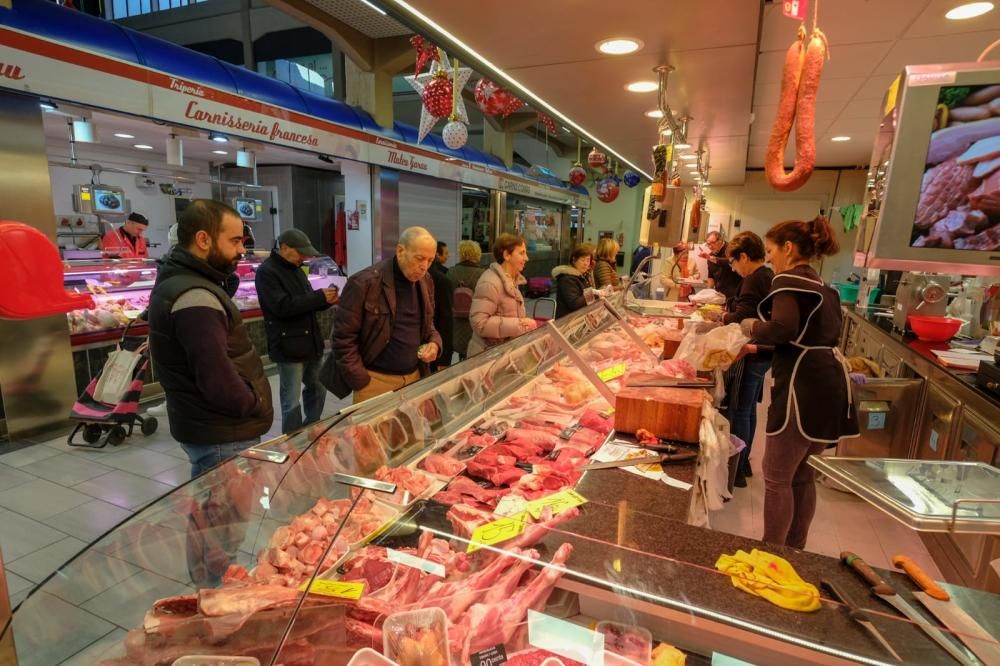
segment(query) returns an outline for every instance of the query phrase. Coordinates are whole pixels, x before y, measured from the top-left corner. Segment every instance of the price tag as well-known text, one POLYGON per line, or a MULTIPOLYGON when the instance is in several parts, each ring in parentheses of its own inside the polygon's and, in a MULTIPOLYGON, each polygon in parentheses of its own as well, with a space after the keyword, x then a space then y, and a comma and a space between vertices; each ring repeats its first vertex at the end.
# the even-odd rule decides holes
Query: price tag
POLYGON ((551 508, 553 517, 573 507, 579 506, 589 501, 574 489, 565 489, 559 492, 540 499, 531 501, 527 503, 527 511, 536 519, 540 518, 545 507, 551 508))
POLYGON ((507 663, 507 657, 504 645, 500 644, 478 652, 471 655, 470 660, 471 666, 502 666, 507 663))
POLYGON ((523 512, 482 525, 475 530, 470 538, 470 542, 467 549, 467 553, 474 552, 484 546, 494 545, 518 536, 523 533, 528 523, 528 514, 523 512))
MULTIPOLYGON (((314 581, 309 591, 312 594, 355 600, 360 599, 364 591, 365 581, 335 581, 319 579, 314 581)), ((299 591, 305 591, 306 585, 305 583, 299 587, 299 591)))
POLYGON ((883 117, 887 116, 895 108, 897 101, 900 82, 900 76, 897 76, 888 89, 885 96, 883 112, 883 117))
POLYGON ((607 382, 617 378, 623 376, 626 370, 626 367, 624 363, 619 363, 598 372, 598 375, 601 380, 607 382))
POLYGON ((609 419, 615 412, 615 407, 611 407, 606 410, 600 413, 600 416, 605 419, 609 419))

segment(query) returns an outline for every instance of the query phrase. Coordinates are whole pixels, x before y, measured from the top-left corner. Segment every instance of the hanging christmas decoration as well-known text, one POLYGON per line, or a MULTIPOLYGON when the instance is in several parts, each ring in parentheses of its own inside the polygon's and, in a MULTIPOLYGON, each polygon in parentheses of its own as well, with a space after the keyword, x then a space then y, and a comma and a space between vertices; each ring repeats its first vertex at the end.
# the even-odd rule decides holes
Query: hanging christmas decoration
POLYGON ((580 162, 581 156, 581 141, 578 136, 577 147, 577 156, 573 166, 568 173, 568 180, 572 185, 577 186, 581 185, 586 181, 587 173, 580 162))
POLYGON ((485 116, 496 116, 502 114, 509 100, 508 91, 483 76, 476 84, 474 91, 474 98, 478 106, 485 116))
MULTIPOLYGON (((449 121, 445 126, 442 132, 442 137, 445 144, 450 149, 457 150, 464 146, 468 139, 468 127, 458 119, 457 111, 459 92, 460 89, 456 82, 452 87, 451 108, 451 113, 449 117, 449 121)), ((452 70, 459 71, 459 62, 455 58, 452 70)))
POLYGON ((502 90, 501 94, 504 100, 504 107, 501 113, 502 117, 505 119, 525 106, 525 103, 507 90, 502 90))
POLYGON ((587 156, 589 166, 595 170, 604 169, 608 162, 607 155, 596 147, 594 147, 587 156))
POLYGON ((641 179, 640 175, 632 170, 630 169, 625 171, 622 178, 626 186, 632 188, 639 184, 641 179))
MULTIPOLYGON (((438 59, 432 62, 429 72, 405 77, 406 81, 420 96, 423 101, 420 124, 418 130, 418 143, 423 140, 440 118, 448 117, 451 109, 452 79, 459 91, 463 90, 473 71, 468 68, 452 68, 445 54, 439 48, 438 59)), ((468 117, 463 98, 459 94, 455 111, 458 120, 468 125, 468 117)))
POLYGON ((437 47, 420 35, 416 35, 410 39, 410 43, 417 51, 416 55, 415 74, 421 73, 426 65, 430 61, 436 61, 440 58, 437 47))
POLYGON ((600 178, 597 182, 596 189, 598 199, 604 203, 610 203, 616 200, 620 192, 620 181, 616 174, 611 173, 607 173, 600 178))
POLYGON ((537 112, 537 116, 539 121, 544 125, 548 133, 553 136, 556 136, 558 132, 557 127, 553 119, 545 114, 541 112, 537 112))

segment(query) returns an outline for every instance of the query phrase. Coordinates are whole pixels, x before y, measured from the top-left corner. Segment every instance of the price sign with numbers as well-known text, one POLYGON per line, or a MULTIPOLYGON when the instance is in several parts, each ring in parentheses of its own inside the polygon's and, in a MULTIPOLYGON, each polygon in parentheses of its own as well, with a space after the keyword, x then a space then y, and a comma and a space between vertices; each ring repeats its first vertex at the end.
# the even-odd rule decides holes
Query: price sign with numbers
MULTIPOLYGON (((309 590, 311 594, 317 594, 325 596, 335 597, 355 600, 360 599, 364 591, 365 581, 357 582, 322 580, 315 580, 309 590)), ((306 585, 305 583, 299 587, 299 591, 305 591, 306 585)))
POLYGON ((572 489, 566 489, 549 496, 528 502, 527 507, 528 512, 536 519, 540 518, 543 510, 547 507, 551 509, 554 516, 573 507, 582 505, 588 501, 581 494, 572 489))
POLYGON ((626 367, 624 363, 619 363, 598 372, 598 375, 601 380, 607 382, 622 376, 625 373, 626 367))
POLYGON ((516 537, 523 533, 529 521, 528 513, 523 512, 479 526, 470 537, 470 542, 467 549, 467 553, 473 552, 485 545, 490 546, 516 537))

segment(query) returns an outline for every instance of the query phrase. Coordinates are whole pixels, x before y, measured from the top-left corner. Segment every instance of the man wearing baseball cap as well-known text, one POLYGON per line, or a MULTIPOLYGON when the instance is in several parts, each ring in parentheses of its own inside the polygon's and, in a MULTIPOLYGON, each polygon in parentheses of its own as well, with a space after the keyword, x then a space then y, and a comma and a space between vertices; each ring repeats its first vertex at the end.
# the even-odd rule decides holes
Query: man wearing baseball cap
POLYGON ((124 259, 139 258, 148 258, 147 244, 143 234, 149 223, 145 216, 136 212, 131 212, 122 227, 107 232, 102 240, 102 250, 106 256, 116 257, 124 259))
POLYGON ((317 314, 337 303, 337 288, 313 289, 301 268, 305 260, 319 255, 306 234, 296 229, 289 229, 279 235, 270 256, 257 269, 255 281, 259 302, 264 316, 269 356, 278 365, 283 433, 288 433, 320 419, 325 402, 326 392, 318 377, 324 345, 317 314))

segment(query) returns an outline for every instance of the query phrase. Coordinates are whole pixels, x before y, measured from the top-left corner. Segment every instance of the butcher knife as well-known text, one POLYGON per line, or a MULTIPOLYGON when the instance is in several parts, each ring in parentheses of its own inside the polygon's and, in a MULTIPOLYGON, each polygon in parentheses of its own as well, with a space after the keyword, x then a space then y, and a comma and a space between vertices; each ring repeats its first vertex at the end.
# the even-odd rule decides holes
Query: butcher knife
POLYGON ((904 599, 886 582, 859 556, 853 553, 845 551, 841 553, 841 560, 863 578, 872 587, 872 593, 895 608, 914 623, 953 657, 964 666, 979 666, 978 660, 964 649, 954 644, 937 628, 928 623, 927 619, 914 608, 904 599))
POLYGON ((865 615, 863 610, 859 608, 831 582, 823 579, 820 584, 829 591, 834 599, 839 601, 847 607, 849 617, 868 631, 895 660, 902 662, 903 660, 887 641, 874 625, 870 619, 865 615))
POLYGON ((950 630, 986 664, 1000 664, 1000 645, 997 640, 959 606, 952 601, 949 594, 939 586, 914 562, 906 556, 898 555, 892 559, 894 565, 903 569, 907 574, 924 591, 914 591, 914 595, 940 622, 950 630))
POLYGON ((663 461, 663 455, 651 455, 614 461, 590 463, 579 467, 578 470, 585 471, 603 469, 627 467, 648 464, 657 464, 663 461))

